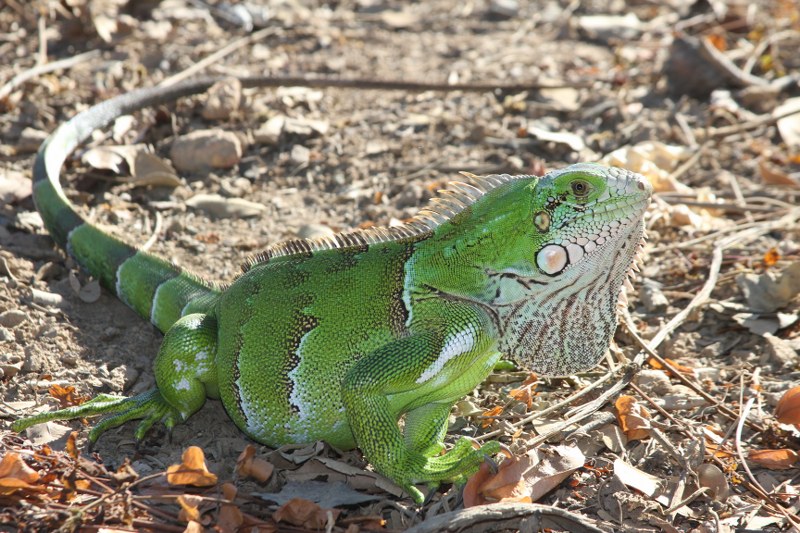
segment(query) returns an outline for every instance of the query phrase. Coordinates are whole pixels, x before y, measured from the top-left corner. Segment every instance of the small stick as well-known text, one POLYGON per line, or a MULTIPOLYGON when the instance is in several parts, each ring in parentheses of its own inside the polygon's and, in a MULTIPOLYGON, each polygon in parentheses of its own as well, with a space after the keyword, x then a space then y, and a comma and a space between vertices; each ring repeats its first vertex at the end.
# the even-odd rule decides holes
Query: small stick
POLYGON ((99 50, 91 50, 91 51, 57 61, 36 66, 18 74, 0 88, 0 100, 4 99, 17 87, 29 80, 46 73, 61 69, 67 69, 72 67, 79 63, 93 58, 99 55, 99 50))
POLYGON ((201 71, 210 65, 239 49, 275 33, 275 29, 271 27, 267 27, 234 41, 182 71, 163 80, 157 86, 164 87, 173 85, 188 78, 201 71))

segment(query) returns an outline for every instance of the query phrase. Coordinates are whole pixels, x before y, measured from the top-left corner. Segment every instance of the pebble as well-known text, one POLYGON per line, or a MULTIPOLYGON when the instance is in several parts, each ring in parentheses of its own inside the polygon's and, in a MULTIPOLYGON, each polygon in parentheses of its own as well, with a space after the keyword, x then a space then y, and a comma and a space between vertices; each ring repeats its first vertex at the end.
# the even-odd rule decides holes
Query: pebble
POLYGON ((208 91, 206 103, 202 112, 203 117, 210 120, 223 120, 228 118, 236 111, 240 108, 242 95, 242 86, 240 81, 235 78, 228 78, 215 82, 208 91))
POLYGON ((196 172, 206 170, 210 168, 229 168, 237 165, 242 156, 242 146, 238 136, 234 133, 217 129, 211 130, 199 130, 179 137, 174 141, 170 151, 170 157, 177 170, 184 172, 196 172))
POLYGON ((13 328, 17 326, 28 319, 28 315, 24 312, 18 309, 13 309, 0 313, 0 325, 9 328, 13 328))
POLYGON ((310 151, 307 147, 297 144, 292 147, 290 154, 290 158, 293 163, 299 165, 305 165, 309 163, 310 159, 310 151))
POLYGON ((257 143, 271 145, 275 145, 278 143, 285 124, 285 116, 276 116, 271 118, 258 129, 254 133, 254 138, 257 143))
POLYGON ((197 194, 185 202, 187 206, 201 210, 213 216, 220 218, 242 218, 258 216, 267 210, 266 206, 238 198, 225 198, 217 194, 197 194))
POLYGON ((330 237, 335 235, 335 231, 331 228, 323 224, 304 224, 298 229, 297 234, 298 238, 311 239, 326 237, 330 237))
POLYGON ((43 306, 56 307, 62 306, 64 302, 64 298, 59 294, 40 290, 33 288, 31 290, 33 302, 43 306))
POLYGON ((649 279, 645 279, 642 285, 640 294, 642 303, 648 312, 657 313, 662 313, 668 309, 669 302, 663 293, 660 288, 660 284, 649 279))

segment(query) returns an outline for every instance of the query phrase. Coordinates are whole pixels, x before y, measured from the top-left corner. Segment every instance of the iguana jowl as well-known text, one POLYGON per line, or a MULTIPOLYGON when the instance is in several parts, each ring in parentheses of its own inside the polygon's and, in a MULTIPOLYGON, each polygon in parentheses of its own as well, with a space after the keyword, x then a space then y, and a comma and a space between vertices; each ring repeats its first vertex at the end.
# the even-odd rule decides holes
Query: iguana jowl
POLYGON ((248 262, 242 274, 226 287, 202 280, 157 257, 122 242, 85 221, 66 198, 59 184, 59 169, 70 152, 94 130, 135 109, 203 91, 211 82, 204 80, 170 88, 137 91, 94 106, 61 126, 41 147, 34 166, 34 199, 50 234, 82 267, 166 334, 154 364, 157 389, 129 398, 101 395, 83 405, 19 420, 12 426, 18 431, 40 422, 105 414, 88 435, 93 442, 106 430, 133 419, 143 419, 135 433, 138 439, 159 420, 169 428, 199 410, 207 397, 220 398, 234 423, 253 439, 271 446, 324 440, 340 448, 359 447, 377 470, 407 489, 418 502, 422 496, 414 484, 461 480, 475 471, 485 456, 499 451, 500 445, 491 441, 478 449, 466 438, 441 455, 451 405, 480 384, 503 354, 540 373, 568 374, 593 366, 605 352, 616 324, 616 307, 620 291, 643 236, 643 215, 653 189, 643 177, 628 171, 581 163, 540 177, 499 175, 473 177, 454 183, 409 223, 397 228, 359 231, 317 240, 293 240, 272 246, 248 262))

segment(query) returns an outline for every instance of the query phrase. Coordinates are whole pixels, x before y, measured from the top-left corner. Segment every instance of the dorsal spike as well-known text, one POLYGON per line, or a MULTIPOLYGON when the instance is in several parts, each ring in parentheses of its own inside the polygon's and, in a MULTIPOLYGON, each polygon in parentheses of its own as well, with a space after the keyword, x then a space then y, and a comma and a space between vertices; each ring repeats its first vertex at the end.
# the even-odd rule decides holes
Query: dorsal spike
POLYGON ((526 176, 497 175, 479 176, 466 172, 461 172, 464 181, 450 181, 447 188, 440 191, 438 196, 434 198, 411 219, 402 225, 391 227, 376 227, 348 232, 312 239, 292 239, 271 245, 264 250, 248 258, 242 266, 243 274, 258 265, 280 257, 296 255, 306 256, 312 253, 329 249, 349 249, 356 250, 370 245, 394 240, 417 239, 433 231, 439 226, 446 223, 496 187, 526 176))

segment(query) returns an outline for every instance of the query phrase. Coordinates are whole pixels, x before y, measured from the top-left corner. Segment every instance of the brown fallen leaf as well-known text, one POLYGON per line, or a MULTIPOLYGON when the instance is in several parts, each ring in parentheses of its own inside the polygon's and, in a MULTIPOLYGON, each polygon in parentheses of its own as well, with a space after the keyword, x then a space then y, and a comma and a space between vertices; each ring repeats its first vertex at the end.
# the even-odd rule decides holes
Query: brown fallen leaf
POLYGON ((52 384, 48 391, 51 396, 57 400, 58 400, 61 408, 65 408, 79 405, 87 401, 88 397, 77 394, 75 387, 71 386, 63 387, 57 384, 52 384))
POLYGON ((256 449, 253 445, 247 445, 237 459, 237 463, 235 469, 236 473, 244 477, 251 477, 262 483, 266 482, 272 475, 274 468, 272 464, 262 459, 254 457, 256 449))
POLYGON ((791 468, 799 459, 798 455, 795 451, 788 449, 765 449, 763 450, 751 450, 748 454, 748 459, 752 462, 764 468, 772 470, 783 470, 791 468))
POLYGON ((494 422, 494 418, 502 414, 503 410, 503 406, 497 406, 493 408, 485 411, 480 415, 483 419, 481 423, 482 428, 486 428, 490 426, 494 422))
POLYGON ((341 511, 337 509, 324 509, 312 501, 301 498, 293 498, 280 507, 273 513, 273 517, 276 522, 287 522, 293 525, 300 526, 310 529, 325 529, 330 519, 334 523, 341 511))
POLYGON ((650 436, 650 414, 634 397, 626 395, 621 395, 614 404, 617 411, 617 417, 620 427, 625 434, 628 440, 639 440, 650 436))
POLYGON ((66 442, 65 447, 66 452, 74 459, 78 459, 80 455, 80 451, 77 445, 77 432, 72 431, 69 435, 66 442))
MULTIPOLYGON (((223 533, 236 533, 244 522, 244 517, 238 506, 232 503, 223 503, 220 508, 217 521, 217 529, 223 533)), ((227 500, 233 501, 236 497, 237 493, 236 487, 230 483, 224 483, 222 486, 223 497, 227 500)))
POLYGON ((775 416, 779 422, 787 424, 800 424, 800 384, 786 391, 781 398, 778 403, 775 410, 775 416))
POLYGON ((14 452, 7 452, 0 461, 0 495, 9 495, 19 490, 29 490, 40 491, 45 489, 31 484, 37 482, 40 477, 38 473, 26 464, 18 454, 14 452))
POLYGON ((531 373, 521 385, 520 387, 510 390, 508 395, 518 401, 525 403, 528 409, 530 409, 532 405, 533 391, 536 389, 538 377, 535 373, 531 373))
POLYGON ((512 502, 531 503, 528 486, 523 476, 524 472, 531 467, 531 460, 526 456, 522 458, 513 457, 505 459, 499 466, 496 473, 492 473, 490 465, 485 462, 480 465, 479 471, 468 480, 464 488, 463 495, 465 508, 489 503, 512 502))
POLYGON ((199 508, 204 499, 201 496, 189 494, 185 494, 178 496, 177 500, 181 508, 179 512, 178 519, 182 521, 190 522, 194 521, 199 523, 201 513, 199 508))
POLYGON ((167 482, 171 485, 188 485, 202 487, 211 486, 217 483, 217 476, 208 471, 202 449, 196 446, 191 446, 184 451, 181 464, 169 466, 167 470, 167 482))
POLYGON ((779 252, 776 247, 772 247, 764 254, 763 261, 765 266, 768 267, 774 266, 782 258, 779 252))

